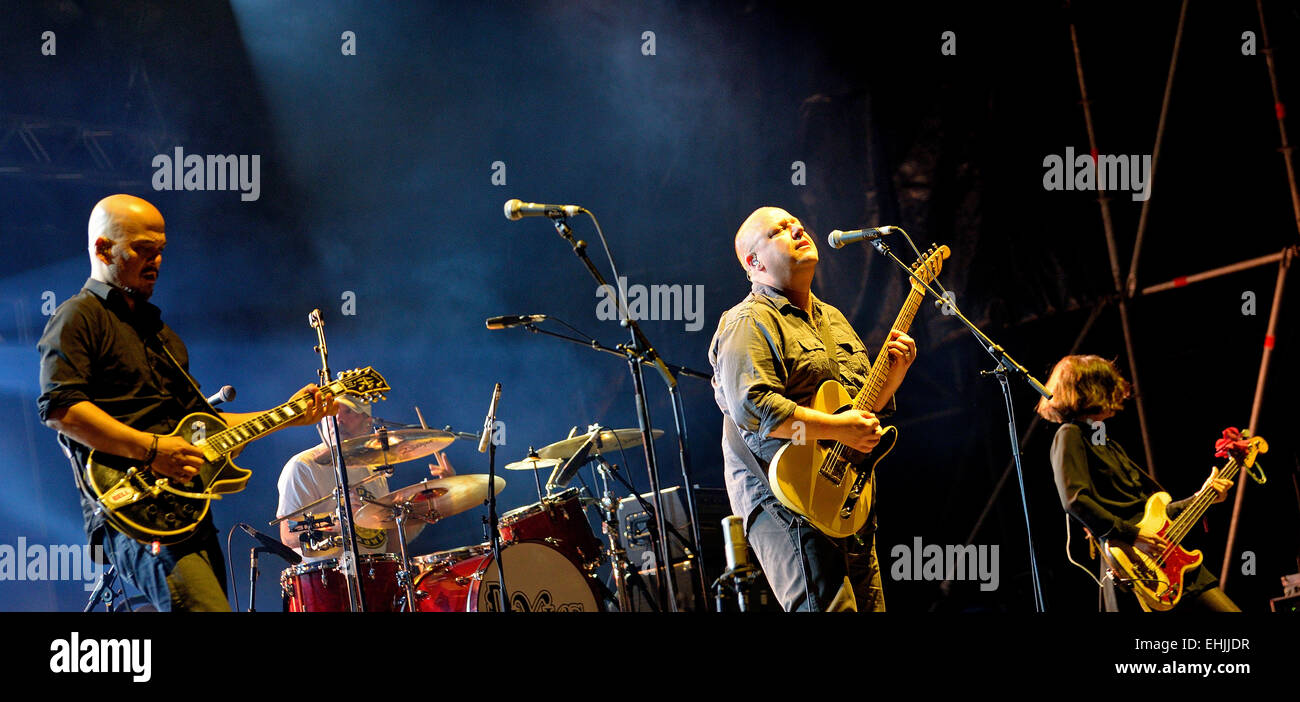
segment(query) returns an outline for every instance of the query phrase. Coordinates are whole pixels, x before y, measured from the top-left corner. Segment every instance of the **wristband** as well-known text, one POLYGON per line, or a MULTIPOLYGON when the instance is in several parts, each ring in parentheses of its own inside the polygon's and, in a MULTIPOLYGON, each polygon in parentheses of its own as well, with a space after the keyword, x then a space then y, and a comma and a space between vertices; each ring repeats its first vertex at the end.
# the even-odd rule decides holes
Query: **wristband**
POLYGON ((156 434, 153 434, 151 444, 148 452, 143 462, 144 467, 150 466, 157 456, 157 446, 160 437, 156 434))

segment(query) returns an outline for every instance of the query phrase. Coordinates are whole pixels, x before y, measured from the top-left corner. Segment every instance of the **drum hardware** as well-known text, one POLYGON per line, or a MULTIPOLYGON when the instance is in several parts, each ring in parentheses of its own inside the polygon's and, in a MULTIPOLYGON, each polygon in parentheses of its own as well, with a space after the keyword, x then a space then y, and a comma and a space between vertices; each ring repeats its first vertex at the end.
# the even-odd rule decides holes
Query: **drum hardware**
POLYGON ((602 530, 610 541, 607 550, 611 564, 611 570, 615 588, 614 595, 615 601, 621 613, 633 611, 631 598, 627 589, 630 584, 642 590, 646 600, 654 604, 654 611, 658 611, 653 599, 649 595, 648 587, 637 571, 633 570, 617 537, 619 527, 617 513, 618 501, 606 483, 604 496, 599 502, 602 519, 602 530))
POLYGON ((507 464, 503 467, 507 470, 529 470, 533 471, 539 502, 543 499, 543 494, 538 471, 545 468, 553 468, 561 464, 562 460, 558 458, 540 458, 536 450, 530 445, 526 459, 507 464))
MULTIPOLYGON (((684 409, 679 390, 678 375, 684 375, 709 380, 711 375, 667 363, 651 344, 633 315, 629 314, 623 285, 610 286, 588 256, 586 242, 575 239, 565 212, 553 211, 548 216, 557 232, 571 247, 600 289, 613 291, 621 325, 627 329, 630 339, 628 343, 620 344, 614 349, 607 349, 593 339, 581 340, 558 334, 546 333, 596 350, 622 356, 625 360, 631 377, 650 490, 655 502, 660 533, 666 531, 662 522, 663 514, 659 504, 660 476, 653 439, 651 418, 644 384, 643 365, 651 365, 659 372, 671 398, 684 488, 687 494, 687 503, 692 513, 692 524, 698 524, 698 516, 694 514, 693 480, 687 442, 684 409)), ((599 235, 616 282, 622 282, 595 214, 581 209, 590 218, 599 235)), ((659 575, 660 588, 669 590, 670 611, 675 611, 674 585, 671 577, 659 575)), ((531 322, 523 327, 535 333, 543 331, 531 322)), ((671 560, 665 550, 660 559, 666 563, 671 560)), ((704 589, 703 574, 699 571, 699 588, 704 589)), ((694 534, 695 551, 698 551, 698 534, 694 534)), ((666 548, 666 541, 660 544, 666 548)))

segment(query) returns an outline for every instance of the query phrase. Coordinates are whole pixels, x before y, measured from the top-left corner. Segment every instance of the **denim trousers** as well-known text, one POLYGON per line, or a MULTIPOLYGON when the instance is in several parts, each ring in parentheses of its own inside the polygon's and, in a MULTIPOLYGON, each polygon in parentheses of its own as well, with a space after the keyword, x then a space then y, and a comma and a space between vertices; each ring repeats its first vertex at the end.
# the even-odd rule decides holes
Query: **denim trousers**
POLYGON ((230 611, 225 586, 226 572, 217 534, 211 524, 201 524, 199 533, 175 545, 160 547, 157 554, 152 554, 150 545, 141 543, 107 525, 104 541, 106 555, 121 576, 144 594, 158 611, 230 611))

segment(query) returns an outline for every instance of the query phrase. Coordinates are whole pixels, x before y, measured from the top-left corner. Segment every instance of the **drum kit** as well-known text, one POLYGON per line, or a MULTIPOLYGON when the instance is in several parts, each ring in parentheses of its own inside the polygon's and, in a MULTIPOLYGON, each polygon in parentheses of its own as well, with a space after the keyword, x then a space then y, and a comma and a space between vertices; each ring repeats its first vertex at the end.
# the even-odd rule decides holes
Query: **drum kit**
MULTIPOLYGON (((490 493, 488 475, 472 474, 429 479, 375 496, 358 489, 359 506, 354 507, 354 525, 370 529, 396 529, 399 552, 358 555, 356 571, 367 611, 399 612, 497 611, 500 607, 501 572, 507 584, 507 607, 512 611, 598 611, 628 600, 609 590, 597 575, 597 568, 610 561, 615 566, 615 585, 621 589, 620 566, 626 567, 614 536, 618 533, 614 509, 600 509, 609 544, 604 546, 590 527, 588 507, 613 500, 608 490, 603 502, 588 496, 585 488, 565 488, 582 464, 599 459, 603 470, 618 470, 603 459, 602 453, 640 446, 642 433, 635 429, 610 430, 594 426, 587 432, 550 444, 505 467, 509 471, 533 471, 539 501, 504 512, 498 520, 500 570, 489 542, 415 556, 407 554, 408 522, 430 524, 485 504, 491 495, 505 488, 506 480, 496 477, 490 493), (544 491, 539 472, 552 470, 544 491)), ((391 464, 419 459, 441 451, 458 438, 479 438, 471 434, 424 428, 389 429, 383 425, 374 433, 341 442, 340 449, 349 467, 365 466, 372 474, 352 484, 356 487, 392 473, 391 464)), ((284 570, 279 580, 286 612, 330 612, 351 610, 340 558, 329 558, 295 565, 284 570)), ((271 523, 289 520, 304 543, 325 548, 342 543, 342 537, 323 530, 335 521, 329 516, 318 518, 311 511, 336 495, 329 494, 271 523)))

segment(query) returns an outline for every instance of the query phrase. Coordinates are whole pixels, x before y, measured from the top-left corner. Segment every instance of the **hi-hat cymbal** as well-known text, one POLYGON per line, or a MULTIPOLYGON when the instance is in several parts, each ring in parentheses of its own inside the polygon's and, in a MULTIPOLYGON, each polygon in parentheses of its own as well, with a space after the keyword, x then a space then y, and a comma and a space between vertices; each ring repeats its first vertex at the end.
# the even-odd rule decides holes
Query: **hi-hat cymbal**
POLYGON ((560 458, 527 458, 523 460, 510 463, 505 465, 503 469, 510 470, 536 470, 553 468, 563 462, 560 458))
MULTIPOLYGON (((437 479, 427 479, 420 482, 388 493, 368 501, 356 511, 355 522, 361 526, 374 529, 391 529, 397 526, 391 507, 400 503, 409 503, 408 518, 432 522, 470 509, 481 504, 489 497, 488 478, 487 474, 466 474, 437 479)), ((498 475, 495 480, 495 493, 499 493, 506 485, 506 481, 498 475)))
POLYGON ((378 432, 373 433, 343 441, 341 446, 346 464, 352 467, 366 466, 371 468, 414 460, 436 453, 455 441, 456 436, 449 432, 432 429, 401 429, 387 431, 388 448, 385 452, 378 432))
MULTIPOLYGON (((640 429, 624 429, 606 430, 601 432, 597 444, 592 447, 590 455, 593 456, 638 446, 642 444, 640 429)), ((566 459, 574 455, 587 440, 591 433, 583 433, 551 444, 538 450, 538 455, 542 458, 551 458, 566 459)), ((651 433, 653 438, 657 439, 663 435, 663 430, 654 429, 651 433)))

